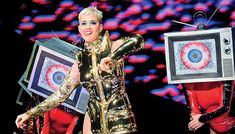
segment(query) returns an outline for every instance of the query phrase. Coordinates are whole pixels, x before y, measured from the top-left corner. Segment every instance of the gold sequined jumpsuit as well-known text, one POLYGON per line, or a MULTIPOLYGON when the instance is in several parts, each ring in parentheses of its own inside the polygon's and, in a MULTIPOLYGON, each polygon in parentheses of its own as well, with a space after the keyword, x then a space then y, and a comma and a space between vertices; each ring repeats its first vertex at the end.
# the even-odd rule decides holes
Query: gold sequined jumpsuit
MULTIPOLYGON (((135 35, 131 37, 123 38, 124 44, 118 49, 112 53, 111 52, 112 43, 109 37, 108 32, 106 32, 102 40, 99 40, 88 44, 84 43, 84 51, 80 51, 76 54, 76 58, 79 62, 80 78, 82 86, 86 88, 89 91, 90 95, 88 106, 88 113, 91 120, 91 130, 93 134, 104 134, 123 133, 127 133, 137 131, 134 115, 131 109, 131 105, 129 101, 128 96, 125 90, 125 83, 123 67, 124 67, 124 62, 121 58, 129 54, 137 51, 143 48, 144 43, 143 38, 139 35, 135 35), (98 67, 101 59, 108 56, 112 58, 114 64, 112 67, 112 73, 101 72, 98 67)), ((45 111, 54 107, 64 101, 63 97, 57 100, 52 98, 56 98, 57 97, 51 97, 52 99, 47 101, 46 105, 40 104, 33 109, 27 112, 30 116, 40 114, 45 111), (54 103, 51 102, 54 101, 54 103)), ((60 94, 65 93, 68 98, 67 92, 71 93, 79 84, 75 84, 76 86, 69 84, 62 84, 61 88, 65 90, 57 90, 60 94)), ((65 79, 69 79, 68 75, 65 79)))

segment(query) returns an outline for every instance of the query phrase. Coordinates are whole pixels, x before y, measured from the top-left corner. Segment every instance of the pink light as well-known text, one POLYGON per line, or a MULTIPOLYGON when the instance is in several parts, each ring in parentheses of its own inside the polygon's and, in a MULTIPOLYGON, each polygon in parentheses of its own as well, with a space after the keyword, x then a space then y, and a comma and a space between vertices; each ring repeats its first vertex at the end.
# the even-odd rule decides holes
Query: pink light
POLYGON ((175 10, 176 12, 180 12, 183 11, 184 7, 183 9, 183 6, 177 6, 175 10))
POLYGON ((223 0, 222 2, 221 0, 221 5, 226 6, 228 6, 232 4, 233 0, 223 0))
POLYGON ((159 38, 160 40, 164 42, 164 34, 161 34, 159 38))
POLYGON ((145 5, 146 4, 142 5, 143 10, 148 10, 153 6, 151 5, 147 5, 149 4, 145 5))
POLYGON ((42 5, 47 4, 49 4, 49 1, 47 0, 33 0, 31 1, 42 5))
POLYGON ((142 16, 141 14, 141 19, 144 21, 148 20, 150 18, 150 14, 143 14, 142 16))
POLYGON ((121 36, 118 34, 111 34, 110 36, 111 40, 115 40, 119 38, 121 36))
POLYGON ((136 4, 132 5, 127 9, 126 13, 129 15, 133 15, 141 13, 141 11, 142 11, 140 6, 138 5, 134 5, 136 4))
POLYGON ((133 3, 138 3, 142 2, 142 0, 132 0, 133 3))
POLYGON ((139 80, 134 80, 134 83, 139 83, 141 81, 139 80))
POLYGON ((153 80, 153 79, 157 79, 159 77, 153 74, 152 74, 148 76, 150 77, 149 78, 153 80))
POLYGON ((65 8, 60 8, 62 7, 56 9, 58 10, 55 11, 55 15, 57 15, 57 16, 63 13, 64 9, 65 8))
POLYGON ((63 32, 58 31, 56 32, 51 33, 53 32, 41 32, 36 35, 36 38, 39 38, 37 39, 42 38, 50 38, 54 37, 65 38, 68 36, 69 32, 61 31, 63 32))
POLYGON ((121 19, 128 17, 128 15, 124 12, 119 12, 116 17, 116 18, 121 19))
POLYGON ((118 23, 117 19, 116 21, 113 19, 109 20, 104 23, 104 29, 111 30, 117 29, 118 27, 118 23))
POLYGON ((177 89, 170 86, 166 86, 166 87, 153 90, 152 92, 154 95, 161 96, 166 96, 167 94, 171 96, 178 96, 179 95, 179 91, 177 89))
POLYGON ((157 76, 150 74, 152 75, 148 75, 144 77, 143 82, 143 83, 147 83, 153 80, 159 78, 157 76))
POLYGON ((195 6, 194 10, 201 11, 207 12, 206 11, 208 7, 204 4, 200 3, 199 4, 198 2, 195 6))
POLYGON ((156 15, 155 19, 158 20, 163 20, 165 17, 165 13, 164 12, 160 12, 160 13, 156 15))
POLYGON ((65 27, 64 30, 66 31, 70 31, 74 29, 73 27, 69 26, 67 27, 65 27))
POLYGON ((185 22, 186 23, 192 21, 192 17, 189 15, 183 15, 180 20, 181 22, 185 22))
POLYGON ((97 7, 100 3, 100 2, 95 1, 93 2, 89 5, 97 7))
POLYGON ((232 21, 232 23, 231 21, 229 25, 231 26, 235 26, 235 21, 232 21))
POLYGON ((183 95, 179 95, 173 98, 173 100, 177 102, 182 102, 180 103, 186 104, 185 100, 185 96, 183 95))
POLYGON ((75 5, 71 6, 73 7, 70 7, 71 10, 78 11, 79 7, 75 5))
POLYGON ((132 33, 137 34, 143 35, 147 33, 147 30, 145 29, 140 29, 138 30, 137 30, 132 33))
POLYGON ((69 36, 67 39, 67 40, 72 41, 74 41, 75 43, 76 37, 77 36, 69 36))
POLYGON ((165 52, 165 47, 162 45, 154 45, 151 50, 157 52, 165 52))
POLYGON ((61 1, 60 7, 64 8, 71 7, 73 5, 73 1, 63 1, 62 3, 61 1))
POLYGON ((101 9, 103 9, 107 11, 110 11, 110 8, 108 4, 107 3, 103 3, 98 7, 101 9))
POLYGON ((161 0, 153 0, 154 2, 157 6, 158 7, 159 7, 163 6, 164 2, 161 0))
POLYGON ((18 27, 19 29, 24 30, 29 30, 34 28, 35 26, 35 24, 31 22, 26 22, 28 23, 21 23, 18 27))
POLYGON ((159 69, 165 69, 166 67, 167 66, 163 64, 160 64, 156 65, 156 68, 159 69))
POLYGON ((52 22, 56 20, 56 16, 54 15, 38 15, 40 16, 36 16, 33 20, 33 22, 41 23, 44 22, 52 22))
POLYGON ((146 42, 144 46, 144 49, 148 49, 152 48, 153 44, 146 42))
POLYGON ((134 25, 130 25, 126 23, 124 23, 119 26, 119 27, 126 31, 127 32, 132 32, 135 28, 135 26, 134 25))
POLYGON ((159 52, 164 52, 165 50, 165 48, 163 47, 156 47, 152 49, 152 51, 159 52))
POLYGON ((181 90, 183 89, 183 86, 180 84, 179 85, 178 83, 177 88, 181 90))
POLYGON ((235 20, 235 11, 233 11, 232 13, 231 11, 230 19, 235 20))
POLYGON ((36 40, 35 37, 29 37, 29 40, 33 42, 37 41, 36 40))
POLYGON ((176 0, 176 4, 183 3, 187 3, 191 0, 176 0))
POLYGON ((135 68, 132 66, 127 66, 124 68, 124 72, 127 74, 129 74, 133 72, 135 68))
POLYGON ((170 23, 166 22, 162 23, 153 23, 146 26, 146 29, 151 31, 155 31, 158 30, 156 31, 168 30, 170 27, 170 23))
POLYGON ((174 9, 167 7, 169 8, 165 8, 164 11, 165 15, 168 16, 173 16, 175 14, 175 10, 172 10, 174 9))
POLYGON ((219 12, 224 13, 228 12, 229 9, 226 7, 220 7, 219 12))
POLYGON ((163 83, 168 83, 168 81, 167 77, 164 77, 162 80, 163 83))
POLYGON ((26 17, 23 17, 21 21, 24 22, 29 22, 30 21, 32 17, 28 16, 24 16, 26 17))
POLYGON ((135 55, 131 55, 130 57, 129 55, 128 62, 133 63, 143 63, 147 61, 148 59, 148 57, 147 56, 135 55))
POLYGON ((67 15, 62 19, 65 21, 71 21, 75 18, 77 17, 77 12, 73 12, 67 15))
POLYGON ((143 21, 139 19, 137 20, 131 20, 127 22, 132 25, 137 26, 143 23, 143 21))
POLYGON ((198 29, 195 27, 184 27, 180 29, 182 30, 180 31, 194 31, 198 29))

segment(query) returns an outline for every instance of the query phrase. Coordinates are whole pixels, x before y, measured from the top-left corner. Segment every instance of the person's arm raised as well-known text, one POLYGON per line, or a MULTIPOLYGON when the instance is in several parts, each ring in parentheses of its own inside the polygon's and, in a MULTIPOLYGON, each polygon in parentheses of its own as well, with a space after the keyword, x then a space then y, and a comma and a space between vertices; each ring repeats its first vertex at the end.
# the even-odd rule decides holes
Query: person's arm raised
POLYGON ((41 115, 47 111, 48 111, 56 107, 66 100, 77 87, 80 86, 80 77, 79 79, 80 72, 79 72, 77 63, 75 63, 71 68, 69 72, 67 73, 65 78, 63 82, 59 88, 52 94, 46 99, 42 102, 36 106, 27 111, 26 114, 29 115, 30 118, 41 115))
POLYGON ((115 62, 127 55, 135 52, 143 48, 144 46, 144 40, 142 36, 138 34, 135 34, 131 36, 126 38, 123 43, 112 52, 109 56, 114 62, 115 62))
POLYGON ((141 35, 135 34, 130 37, 126 37, 122 39, 115 41, 114 42, 112 46, 111 53, 110 55, 102 59, 100 63, 100 70, 103 71, 108 72, 106 73, 111 73, 112 67, 115 64, 119 61, 125 56, 127 56, 127 55, 135 52, 143 48, 144 44, 144 40, 141 35))
POLYGON ((65 78, 63 82, 59 88, 56 91, 43 101, 34 107, 25 112, 25 113, 18 115, 15 122, 17 127, 23 129, 25 126, 26 128, 26 121, 35 117, 42 115, 46 112, 56 107, 66 100, 71 94, 80 84, 80 73, 78 69, 78 65, 76 64, 74 64, 71 68, 69 72, 67 73, 65 78))

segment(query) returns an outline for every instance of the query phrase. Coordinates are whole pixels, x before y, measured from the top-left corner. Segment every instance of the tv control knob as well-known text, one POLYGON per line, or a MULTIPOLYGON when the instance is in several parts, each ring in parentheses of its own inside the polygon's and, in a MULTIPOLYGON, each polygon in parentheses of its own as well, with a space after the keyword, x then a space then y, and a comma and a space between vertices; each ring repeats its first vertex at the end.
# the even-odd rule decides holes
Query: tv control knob
POLYGON ((224 50, 225 54, 230 54, 231 53, 231 49, 229 47, 225 47, 224 50))
POLYGON ((228 38, 224 38, 223 40, 226 45, 228 45, 230 43, 230 39, 228 38))

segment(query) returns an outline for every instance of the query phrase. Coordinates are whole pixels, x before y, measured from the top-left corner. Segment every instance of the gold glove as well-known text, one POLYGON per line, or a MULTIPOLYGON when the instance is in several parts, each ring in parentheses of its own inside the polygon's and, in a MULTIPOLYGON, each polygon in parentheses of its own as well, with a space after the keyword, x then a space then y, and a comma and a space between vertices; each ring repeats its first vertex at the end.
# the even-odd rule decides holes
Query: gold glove
POLYGON ((134 34, 136 35, 132 35, 132 36, 127 38, 123 44, 109 56, 113 61, 117 61, 125 56, 126 56, 139 50, 143 48, 144 46, 144 40, 142 36, 138 34, 134 34))
POLYGON ((52 94, 46 99, 36 106, 27 111, 26 114, 28 114, 30 118, 33 118, 43 114, 48 111, 56 107, 65 101, 78 86, 80 86, 80 82, 76 82, 71 79, 70 75, 70 71, 69 71, 60 87, 59 87, 57 91, 56 91, 52 94))

